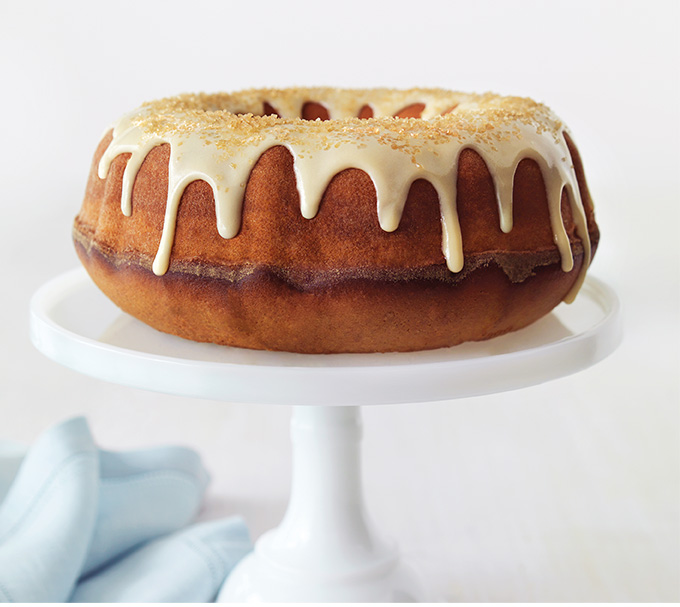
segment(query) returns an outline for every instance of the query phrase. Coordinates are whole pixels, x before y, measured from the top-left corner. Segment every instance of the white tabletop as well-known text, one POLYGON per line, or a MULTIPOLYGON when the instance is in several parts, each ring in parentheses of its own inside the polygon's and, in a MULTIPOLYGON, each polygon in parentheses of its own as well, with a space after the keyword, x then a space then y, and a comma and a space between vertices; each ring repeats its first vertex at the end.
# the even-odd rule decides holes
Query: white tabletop
POLYGON ((289 407, 229 403, 158 394, 108 383, 72 371, 42 356, 28 341, 29 298, 43 283, 78 264, 70 242, 70 225, 79 205, 96 140, 113 119, 142 101, 182 91, 304 84, 409 86, 425 85, 533 96, 553 107, 571 128, 582 153, 603 236, 591 273, 613 287, 622 301, 625 335, 622 346, 606 360, 575 375, 514 392, 440 402, 369 407, 364 410, 364 478, 369 509, 380 524, 420 566, 442 597, 464 601, 680 601, 680 555, 679 282, 677 236, 679 209, 678 3, 625 3, 615 10, 609 2, 431 2, 411 14, 406 4, 386 13, 376 4, 346 0, 340 12, 290 0, 285 14, 263 1, 256 17, 245 5, 198 2, 190 3, 195 14, 210 15, 201 28, 188 27, 187 4, 120 2, 117 11, 82 9, 79 2, 25 2, 3 6, 0 64, 8 93, 0 98, 5 119, 0 150, 0 244, 4 264, 0 336, 0 438, 29 442, 50 425, 71 415, 86 414, 101 445, 111 450, 165 443, 188 444, 201 452, 213 476, 202 519, 243 513, 255 537, 280 522, 290 484, 289 407))

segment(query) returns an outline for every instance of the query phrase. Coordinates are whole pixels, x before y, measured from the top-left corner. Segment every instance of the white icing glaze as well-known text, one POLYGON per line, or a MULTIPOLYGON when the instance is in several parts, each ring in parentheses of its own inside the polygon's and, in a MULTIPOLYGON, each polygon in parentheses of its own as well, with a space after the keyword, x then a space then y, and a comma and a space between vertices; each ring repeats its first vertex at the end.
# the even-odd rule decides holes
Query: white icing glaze
POLYGON ((573 269, 573 255, 561 214, 561 194, 566 186, 578 235, 583 243, 585 260, 578 279, 565 300, 572 301, 584 278, 591 254, 586 219, 571 158, 560 121, 544 106, 522 99, 467 95, 436 90, 391 91, 384 89, 353 91, 326 89, 297 89, 289 91, 265 90, 229 95, 184 96, 147 104, 122 118, 113 128, 113 139, 99 163, 99 177, 104 179, 114 158, 123 153, 131 153, 124 172, 121 208, 125 215, 132 214, 132 189, 137 172, 150 150, 163 143, 170 143, 168 195, 163 232, 152 270, 159 276, 168 271, 179 203, 185 187, 194 180, 205 180, 213 190, 219 234, 227 240, 239 234, 243 196, 250 172, 262 153, 273 146, 284 145, 293 155, 301 213, 307 220, 315 218, 326 186, 337 173, 348 168, 360 168, 370 176, 376 188, 378 222, 387 233, 398 228, 410 186, 417 179, 429 180, 439 195, 442 226, 442 250, 450 271, 459 272, 464 264, 462 240, 456 207, 456 191, 459 156, 463 149, 472 148, 484 159, 496 186, 500 228, 505 232, 512 230, 512 198, 514 174, 520 161, 527 157, 536 161, 544 177, 552 229, 565 273, 573 269), (305 101, 320 101, 329 111, 331 121, 303 121, 299 119, 305 101), (414 103, 425 103, 421 119, 383 119, 414 103), (281 118, 252 116, 261 113, 265 100, 275 109, 281 118), (361 120, 354 118, 363 105, 371 106, 375 119, 361 120))

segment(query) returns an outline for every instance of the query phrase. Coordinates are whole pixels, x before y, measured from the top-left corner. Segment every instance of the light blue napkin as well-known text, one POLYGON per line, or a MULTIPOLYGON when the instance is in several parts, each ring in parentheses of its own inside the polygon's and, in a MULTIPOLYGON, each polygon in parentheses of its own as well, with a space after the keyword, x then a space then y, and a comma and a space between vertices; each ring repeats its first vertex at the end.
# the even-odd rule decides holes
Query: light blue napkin
POLYGON ((186 527, 196 516, 209 478, 197 454, 188 448, 168 447, 121 453, 108 452, 96 448, 85 419, 77 418, 51 428, 30 449, 17 471, 16 450, 8 455, 0 451, 0 601, 19 602, 65 602, 70 600, 93 602, 202 602, 212 600, 234 565, 252 549, 247 530, 241 519, 230 519, 186 527))

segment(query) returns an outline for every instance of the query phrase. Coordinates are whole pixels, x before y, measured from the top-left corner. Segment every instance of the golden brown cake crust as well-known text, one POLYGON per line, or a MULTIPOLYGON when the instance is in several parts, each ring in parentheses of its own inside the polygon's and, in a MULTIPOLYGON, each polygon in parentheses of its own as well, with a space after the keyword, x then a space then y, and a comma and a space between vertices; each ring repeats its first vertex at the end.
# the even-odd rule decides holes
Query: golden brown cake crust
MULTIPOLYGON (((95 154, 83 205, 74 225, 74 239, 79 257, 95 282, 122 309, 159 330, 196 340, 248 348, 314 353, 404 351, 429 349, 486 339, 524 327, 551 311, 573 287, 584 262, 584 247, 578 235, 566 189, 562 195, 562 216, 574 258, 573 270, 563 272, 550 221, 544 180, 537 162, 525 158, 517 166, 513 195, 514 223, 510 233, 500 231, 494 182, 482 157, 472 149, 463 149, 458 162, 457 203, 465 263, 461 273, 450 272, 442 251, 442 233, 438 193, 425 179, 412 184, 398 229, 391 233, 381 229, 376 213, 376 191, 370 177, 360 169, 345 169, 334 177, 324 193, 317 215, 312 219, 302 217, 291 151, 280 145, 266 149, 252 169, 245 191, 240 232, 229 240, 217 233, 214 192, 204 180, 189 183, 181 197, 168 273, 157 277, 151 269, 163 229, 168 192, 169 143, 157 145, 147 155, 134 181, 131 216, 121 213, 122 178, 130 154, 116 156, 105 179, 97 177, 97 164, 112 140, 111 132, 104 137, 95 154)), ((594 252, 599 236, 581 162, 573 142, 565 135, 572 156, 594 252)))

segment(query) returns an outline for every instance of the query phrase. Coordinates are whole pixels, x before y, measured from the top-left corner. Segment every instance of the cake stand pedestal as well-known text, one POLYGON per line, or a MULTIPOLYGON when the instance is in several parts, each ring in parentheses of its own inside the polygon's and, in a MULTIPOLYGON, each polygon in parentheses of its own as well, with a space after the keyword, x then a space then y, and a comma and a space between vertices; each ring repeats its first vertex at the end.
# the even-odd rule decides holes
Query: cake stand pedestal
POLYGON ((575 373, 600 361, 615 349, 622 338, 618 298, 609 287, 590 277, 573 305, 561 305, 548 316, 524 330, 489 341, 426 352, 395 354, 309 355, 245 350, 191 342, 157 332, 119 311, 90 281, 83 269, 62 274, 42 287, 31 300, 30 330, 33 343, 43 354, 77 371, 115 383, 172 394, 234 402, 294 405, 290 431, 293 445, 293 470, 290 502, 282 523, 259 538, 254 551, 235 568, 219 596, 220 601, 333 602, 383 602, 432 600, 425 585, 402 558, 395 544, 382 538, 371 522, 364 504, 360 468, 360 406, 445 400, 512 390, 575 373))

